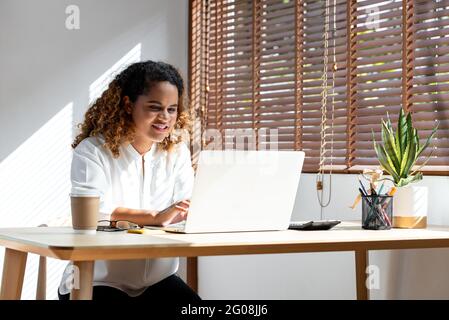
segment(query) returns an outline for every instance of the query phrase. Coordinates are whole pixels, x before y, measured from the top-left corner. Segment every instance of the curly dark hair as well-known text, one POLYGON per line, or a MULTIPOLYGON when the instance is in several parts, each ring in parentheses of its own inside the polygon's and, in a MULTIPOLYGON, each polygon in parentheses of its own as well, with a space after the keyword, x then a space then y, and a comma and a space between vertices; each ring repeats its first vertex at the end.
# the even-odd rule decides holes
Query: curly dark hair
MULTIPOLYGON (((130 101, 134 103, 141 94, 148 94, 154 84, 158 82, 167 81, 177 87, 179 100, 178 103, 178 113, 174 129, 190 129, 190 117, 188 111, 184 109, 184 82, 179 72, 172 65, 162 62, 148 61, 134 63, 130 65, 116 76, 111 82, 108 87, 86 112, 84 122, 78 125, 81 131, 72 144, 73 149, 85 138, 102 134, 105 140, 104 146, 110 150, 115 158, 120 156, 119 149, 121 144, 134 141, 135 131, 132 115, 125 110, 123 98, 128 95, 130 101)), ((171 151, 173 146, 182 141, 182 135, 174 140, 170 135, 157 145, 159 149, 164 150, 171 151)))

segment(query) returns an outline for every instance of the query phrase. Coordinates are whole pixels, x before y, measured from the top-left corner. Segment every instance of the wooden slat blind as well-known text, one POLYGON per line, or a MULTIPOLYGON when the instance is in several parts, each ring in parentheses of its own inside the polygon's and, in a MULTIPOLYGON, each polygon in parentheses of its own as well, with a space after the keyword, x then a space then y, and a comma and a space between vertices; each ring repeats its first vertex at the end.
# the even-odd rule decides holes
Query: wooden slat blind
MULTIPOLYGON (((303 56, 303 66, 302 70, 304 79, 302 87, 303 97, 302 109, 303 133, 301 138, 303 149, 306 153, 307 157, 304 170, 315 172, 318 168, 320 152, 320 135, 322 95, 324 60, 324 41, 326 1, 303 1, 304 17, 303 21, 304 29, 303 38, 298 40, 304 43, 303 56)), ((327 104, 328 109, 327 118, 327 125, 331 125, 332 119, 331 107, 332 101, 334 106, 333 121, 334 125, 333 132, 333 145, 334 153, 333 165, 340 168, 345 168, 347 149, 347 107, 346 100, 347 92, 346 81, 347 73, 346 69, 347 49, 346 10, 346 1, 337 0, 335 9, 331 4, 329 20, 330 28, 328 47, 327 83, 330 89, 327 104), (334 73, 334 59, 336 63, 334 73), (336 30, 332 30, 335 25, 336 30)), ((327 130, 327 151, 331 149, 330 139, 332 130, 327 130)))
MULTIPOLYGON (((248 138, 247 148, 264 148, 270 140, 270 130, 277 130, 277 145, 280 150, 304 150, 306 154, 305 172, 317 172, 320 150, 321 107, 324 63, 324 37, 326 0, 191 0, 191 98, 196 108, 202 110, 202 129, 215 129, 226 148, 236 148, 235 130, 251 130, 256 134, 248 138)), ((378 164, 372 145, 372 129, 380 140, 380 120, 388 114, 394 122, 400 108, 413 112, 414 120, 424 139, 439 120, 440 128, 435 142, 436 148, 426 168, 446 171, 449 165, 449 0, 330 0, 329 15, 330 31, 328 45, 327 83, 329 87, 327 102, 327 156, 330 156, 331 142, 333 137, 333 169, 347 172, 378 164)))
POLYGON ((193 163, 196 167, 199 153, 203 144, 203 131, 207 124, 205 115, 207 114, 207 93, 209 89, 208 77, 207 75, 209 63, 209 25, 210 21, 209 12, 209 0, 201 0, 199 1, 190 1, 189 6, 190 15, 189 18, 189 23, 191 27, 191 31, 189 34, 189 55, 190 59, 189 64, 189 89, 190 107, 194 118, 193 127, 190 143, 193 163))
POLYGON ((380 140, 381 118, 386 116, 387 112, 391 114, 392 121, 397 119, 395 117, 402 105, 402 60, 403 56, 402 35, 402 0, 385 1, 381 0, 359 0, 356 4, 356 26, 354 31, 356 42, 355 52, 356 58, 355 94, 356 98, 356 126, 355 145, 353 166, 364 166, 377 164, 372 142, 372 130, 377 133, 376 138, 380 140))
POLYGON ((414 56, 413 75, 410 100, 417 125, 424 137, 428 136, 434 126, 436 119, 440 121, 436 144, 437 149, 433 153, 434 157, 428 162, 428 166, 435 166, 448 165, 449 153, 449 1, 432 1, 414 0, 414 35, 413 48, 414 56))

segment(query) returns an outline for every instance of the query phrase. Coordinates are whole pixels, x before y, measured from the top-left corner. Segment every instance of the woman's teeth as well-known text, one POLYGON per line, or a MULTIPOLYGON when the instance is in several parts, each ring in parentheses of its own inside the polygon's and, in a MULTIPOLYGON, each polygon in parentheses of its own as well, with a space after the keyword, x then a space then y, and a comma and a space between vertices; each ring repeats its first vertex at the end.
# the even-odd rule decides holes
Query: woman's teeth
POLYGON ((156 128, 158 130, 164 130, 168 129, 168 126, 166 125, 153 124, 152 127, 156 128))

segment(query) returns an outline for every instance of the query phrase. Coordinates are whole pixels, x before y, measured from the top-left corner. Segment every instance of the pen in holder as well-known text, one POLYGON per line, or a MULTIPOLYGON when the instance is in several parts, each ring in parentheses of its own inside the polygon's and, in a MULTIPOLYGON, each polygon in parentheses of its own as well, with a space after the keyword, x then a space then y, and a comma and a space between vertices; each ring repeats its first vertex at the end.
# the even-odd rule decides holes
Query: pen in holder
POLYGON ((362 229, 379 230, 384 230, 391 229, 393 218, 392 220, 393 205, 392 196, 384 195, 362 195, 362 229))

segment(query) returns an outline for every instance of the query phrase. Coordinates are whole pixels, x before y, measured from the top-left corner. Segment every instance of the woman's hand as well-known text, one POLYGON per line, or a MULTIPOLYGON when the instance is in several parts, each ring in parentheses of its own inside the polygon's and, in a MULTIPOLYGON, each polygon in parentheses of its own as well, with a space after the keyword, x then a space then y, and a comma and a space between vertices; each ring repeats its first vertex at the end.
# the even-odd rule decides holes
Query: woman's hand
POLYGON ((185 200, 174 204, 163 210, 159 212, 154 210, 150 210, 134 209, 119 207, 115 209, 111 216, 110 220, 123 220, 131 222, 137 224, 141 227, 148 225, 165 226, 169 224, 176 223, 185 220, 187 216, 187 212, 190 204, 189 200, 185 200))
POLYGON ((189 199, 174 203, 174 204, 163 210, 158 213, 155 218, 157 224, 163 226, 180 222, 186 219, 190 203, 189 199))

